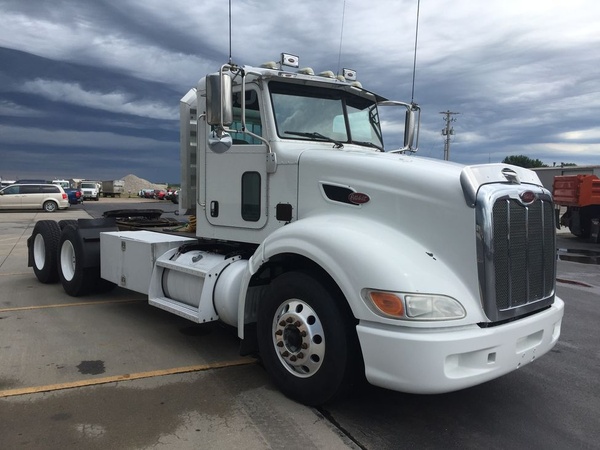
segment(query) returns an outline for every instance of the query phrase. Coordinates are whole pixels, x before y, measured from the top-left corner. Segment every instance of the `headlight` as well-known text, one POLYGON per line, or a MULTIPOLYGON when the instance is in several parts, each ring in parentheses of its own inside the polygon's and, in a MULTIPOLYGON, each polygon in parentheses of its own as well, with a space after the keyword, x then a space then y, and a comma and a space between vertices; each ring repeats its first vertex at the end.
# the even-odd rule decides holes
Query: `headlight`
POLYGON ((462 305, 455 299, 447 296, 431 294, 400 293, 370 290, 363 290, 363 296, 372 305, 375 312, 386 317, 408 320, 423 321, 446 320, 452 320, 464 318, 466 316, 466 312, 462 305))

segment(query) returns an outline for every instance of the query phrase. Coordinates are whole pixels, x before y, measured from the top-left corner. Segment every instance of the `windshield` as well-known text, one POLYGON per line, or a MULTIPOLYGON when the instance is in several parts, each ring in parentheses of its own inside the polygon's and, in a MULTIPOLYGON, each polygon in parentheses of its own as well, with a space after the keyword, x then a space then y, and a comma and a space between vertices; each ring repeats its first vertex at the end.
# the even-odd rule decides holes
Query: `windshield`
POLYGON ((278 136, 287 139, 313 140, 331 142, 337 147, 342 147, 344 143, 352 143, 382 149, 383 145, 377 109, 373 100, 351 94, 340 89, 326 88, 273 81, 269 83, 278 136))

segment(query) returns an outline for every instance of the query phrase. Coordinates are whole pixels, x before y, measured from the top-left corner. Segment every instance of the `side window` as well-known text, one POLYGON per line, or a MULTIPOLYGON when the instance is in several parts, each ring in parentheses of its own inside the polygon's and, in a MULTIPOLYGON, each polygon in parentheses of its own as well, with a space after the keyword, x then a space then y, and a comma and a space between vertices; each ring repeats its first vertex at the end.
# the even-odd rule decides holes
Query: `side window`
MULTIPOLYGON (((257 91, 251 90, 247 90, 245 96, 245 111, 246 129, 251 132, 262 137, 262 124, 261 122, 258 95, 257 91)), ((241 92, 233 93, 233 122, 230 128, 233 129, 241 130, 242 126, 241 119, 241 92)), ((241 133, 230 133, 235 145, 261 144, 261 141, 247 134, 241 133)))
POLYGON ((52 185, 44 185, 46 186, 41 186, 41 192, 46 193, 58 193, 59 191, 59 190, 58 186, 52 185))
POLYGON ((20 188, 20 193, 23 194, 29 194, 40 193, 40 186, 38 185, 22 185, 20 188))
POLYGON ((259 172, 245 172, 242 176, 241 210, 241 213, 243 220, 251 222, 256 222, 260 219, 261 203, 261 178, 259 172))
POLYGON ((15 195, 20 193, 20 187, 18 186, 10 186, 3 190, 4 195, 15 195))

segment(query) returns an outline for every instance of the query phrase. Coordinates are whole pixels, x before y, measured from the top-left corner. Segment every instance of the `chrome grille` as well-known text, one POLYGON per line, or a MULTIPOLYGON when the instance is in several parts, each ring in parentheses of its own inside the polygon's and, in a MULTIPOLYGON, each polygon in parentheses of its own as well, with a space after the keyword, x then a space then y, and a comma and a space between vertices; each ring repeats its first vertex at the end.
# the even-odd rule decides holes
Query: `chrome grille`
POLYGON ((531 312, 553 302, 555 279, 555 238, 553 206, 549 192, 539 189, 536 193, 536 200, 529 204, 522 204, 518 194, 525 189, 515 186, 502 188, 500 192, 493 193, 489 187, 483 191, 489 191, 490 195, 483 195, 478 203, 478 228, 480 235, 478 242, 481 257, 479 267, 484 309, 489 319, 494 321, 507 319, 531 312))

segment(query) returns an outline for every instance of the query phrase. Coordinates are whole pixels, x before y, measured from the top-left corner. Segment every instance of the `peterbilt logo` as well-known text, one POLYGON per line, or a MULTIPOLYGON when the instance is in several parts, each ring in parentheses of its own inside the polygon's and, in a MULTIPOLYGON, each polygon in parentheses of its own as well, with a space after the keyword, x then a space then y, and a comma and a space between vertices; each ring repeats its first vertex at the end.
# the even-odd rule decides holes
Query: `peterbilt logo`
POLYGON ((531 191, 524 191, 519 194, 520 200, 521 198, 522 203, 527 204, 529 204, 535 201, 537 197, 535 193, 531 191))
POLYGON ((366 203, 370 201, 370 197, 366 194, 362 193, 354 192, 348 195, 348 199, 351 203, 356 204, 362 204, 366 203))

